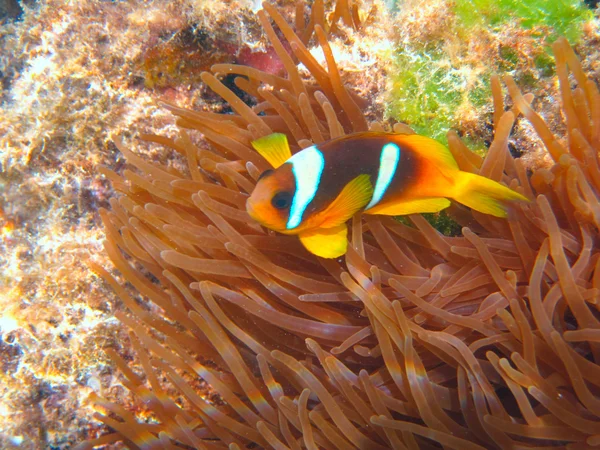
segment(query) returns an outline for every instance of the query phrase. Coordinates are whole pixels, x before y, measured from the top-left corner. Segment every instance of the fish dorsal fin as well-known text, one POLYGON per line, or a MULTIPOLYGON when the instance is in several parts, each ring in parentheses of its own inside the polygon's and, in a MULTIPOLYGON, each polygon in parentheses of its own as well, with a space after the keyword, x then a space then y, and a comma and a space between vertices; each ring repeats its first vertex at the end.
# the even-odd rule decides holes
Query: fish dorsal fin
POLYGON ((363 174, 358 176, 348 183, 334 201, 321 213, 324 220, 320 225, 321 228, 332 228, 344 223, 352 217, 359 210, 369 203, 373 194, 373 187, 370 180, 370 175, 363 174))
POLYGON ((347 240, 347 226, 345 223, 334 227, 324 229, 320 228, 316 230, 303 233, 299 235, 300 240, 306 249, 317 256, 324 258, 336 258, 346 253, 348 243, 347 240))
POLYGON ((397 140, 407 144, 415 151, 425 158, 436 163, 441 168, 445 168, 459 170, 459 168, 454 157, 448 148, 434 139, 418 135, 398 135, 397 140))
POLYGON ((256 151, 262 156, 275 168, 277 168, 286 162, 292 155, 287 139, 287 135, 280 133, 274 133, 260 138, 251 142, 251 144, 256 151))

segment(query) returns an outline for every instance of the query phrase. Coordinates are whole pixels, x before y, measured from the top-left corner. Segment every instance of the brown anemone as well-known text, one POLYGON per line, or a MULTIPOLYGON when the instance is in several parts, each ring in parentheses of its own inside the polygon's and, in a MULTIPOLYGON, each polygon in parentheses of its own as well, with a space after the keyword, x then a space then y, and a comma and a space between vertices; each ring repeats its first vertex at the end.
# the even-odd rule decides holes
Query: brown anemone
MULTIPOLYGON (((343 85, 327 39, 341 17, 346 26, 361 27, 356 10, 340 0, 331 24, 324 19, 322 3, 317 0, 306 25, 301 2, 293 27, 269 4, 258 14, 267 35, 287 70, 287 77, 273 76, 248 67, 225 64, 212 67, 212 72, 239 74, 236 85, 259 100, 255 108, 248 107, 211 73, 201 75, 205 83, 232 105, 233 116, 191 111, 169 106, 182 130, 178 138, 146 137, 184 156, 188 169, 181 171, 142 159, 120 145, 130 167, 121 175, 103 170, 120 194, 102 214, 107 234, 106 249, 121 275, 146 301, 139 303, 103 269, 94 267, 115 289, 128 310, 118 317, 127 326, 145 374, 141 377, 116 353, 111 354, 123 373, 125 386, 140 399, 152 419, 144 422, 120 406, 95 397, 95 402, 105 413, 96 416, 114 431, 81 447, 120 441, 133 448, 274 449, 565 448, 582 449, 600 445, 600 327, 598 305, 600 282, 600 254, 596 245, 600 223, 600 96, 565 39, 556 42, 554 49, 568 136, 559 140, 530 106, 532 97, 521 93, 511 77, 503 78, 514 106, 506 111, 499 78, 493 80, 495 138, 484 160, 469 150, 452 131, 447 138, 461 170, 479 173, 502 182, 532 199, 530 204, 518 206, 506 221, 453 205, 450 212, 463 227, 461 236, 445 237, 419 215, 410 216, 407 224, 385 217, 355 217, 352 222, 350 250, 342 260, 320 260, 307 253, 294 237, 277 235, 252 223, 243 206, 266 162, 250 148, 250 140, 274 132, 286 133, 295 150, 342 134, 369 129, 357 97, 343 85), (521 162, 510 155, 506 141, 518 113, 530 121, 554 160, 554 165, 528 174, 521 162), (325 54, 326 68, 318 64, 306 47, 315 38, 325 54), (211 145, 211 151, 198 149, 186 129, 201 133, 211 145), (221 400, 212 402, 198 386, 198 379, 208 383, 221 400), (300 61, 313 76, 307 80, 296 69, 300 61), (176 403, 167 390, 185 399, 176 403)), ((406 126, 396 125, 396 132, 411 132, 406 126)))

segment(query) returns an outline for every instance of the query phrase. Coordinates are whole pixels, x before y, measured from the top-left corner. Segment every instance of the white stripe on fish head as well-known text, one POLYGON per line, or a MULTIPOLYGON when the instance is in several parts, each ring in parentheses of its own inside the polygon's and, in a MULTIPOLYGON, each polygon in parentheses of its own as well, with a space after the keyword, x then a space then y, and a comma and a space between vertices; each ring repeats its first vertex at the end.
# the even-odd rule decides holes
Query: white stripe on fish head
POLYGON ((322 152, 315 146, 311 146, 293 155, 287 162, 292 164, 292 169, 296 183, 296 190, 294 195, 286 228, 291 229, 298 227, 302 221, 303 215, 306 209, 317 193, 325 163, 322 152))
POLYGON ((380 157, 380 163, 376 182, 372 198, 364 210, 367 210, 379 203, 389 187, 394 176, 397 170, 400 158, 400 148, 395 143, 389 143, 383 146, 380 157))

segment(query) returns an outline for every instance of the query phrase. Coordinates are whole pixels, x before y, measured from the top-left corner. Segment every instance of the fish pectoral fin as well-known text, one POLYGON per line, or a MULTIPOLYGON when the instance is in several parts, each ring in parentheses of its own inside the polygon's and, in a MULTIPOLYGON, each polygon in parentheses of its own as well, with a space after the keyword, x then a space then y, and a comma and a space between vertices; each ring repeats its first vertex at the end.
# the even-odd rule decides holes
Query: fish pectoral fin
POLYGON ((299 239, 306 249, 317 256, 324 258, 336 258, 346 253, 348 243, 347 240, 347 225, 343 224, 336 227, 324 229, 319 229, 299 234, 299 239))
POLYGON ((426 198, 422 199, 418 199, 405 201, 401 201, 389 204, 377 205, 370 209, 365 211, 365 214, 380 215, 403 215, 419 213, 433 213, 438 212, 448 207, 451 203, 449 199, 445 198, 426 198))
POLYGON ((325 219, 320 225, 321 228, 330 228, 338 226, 345 223, 359 210, 369 203, 373 194, 373 187, 370 180, 370 175, 363 174, 358 176, 348 183, 334 201, 320 214, 325 219))
POLYGON ((256 151, 262 156, 275 168, 277 168, 286 162, 292 155, 287 139, 287 135, 280 133, 274 133, 260 138, 251 142, 251 144, 256 151))

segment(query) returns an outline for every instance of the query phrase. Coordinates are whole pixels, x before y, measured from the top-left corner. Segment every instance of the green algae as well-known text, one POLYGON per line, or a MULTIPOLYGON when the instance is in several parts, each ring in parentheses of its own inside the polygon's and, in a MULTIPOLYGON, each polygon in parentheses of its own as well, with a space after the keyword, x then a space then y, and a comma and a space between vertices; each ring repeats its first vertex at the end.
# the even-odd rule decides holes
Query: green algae
MULTIPOLYGON (((407 123, 417 132, 446 143, 446 133, 448 129, 462 126, 460 122, 489 112, 491 94, 489 80, 491 74, 512 72, 518 82, 526 88, 534 87, 540 78, 552 76, 554 72, 550 45, 558 36, 564 36, 574 44, 581 38, 583 23, 593 17, 592 11, 579 0, 454 0, 447 6, 452 14, 449 24, 449 32, 462 47, 457 54, 454 47, 454 55, 448 55, 448 42, 442 37, 404 40, 395 52, 387 105, 387 115, 392 118, 407 123), (535 54, 531 55, 531 64, 522 62, 523 55, 512 43, 494 43, 501 39, 493 39, 508 27, 526 31, 525 35, 535 44, 535 54), (488 46, 488 53, 497 56, 478 59, 469 54, 471 46, 488 46), (492 36, 485 43, 479 36, 492 36)), ((484 141, 482 136, 467 136, 473 145, 480 147, 484 141)))
POLYGON ((582 32, 581 26, 584 21, 589 20, 593 17, 592 11, 580 0, 454 0, 453 11, 457 19, 463 26, 463 31, 467 31, 477 27, 500 27, 511 21, 517 21, 521 27, 527 29, 542 28, 547 38, 552 41, 561 36, 565 36, 571 43, 576 42, 580 39, 582 32))
MULTIPOLYGON (((450 237, 460 236, 462 228, 460 224, 453 219, 444 209, 443 211, 436 213, 422 213, 421 215, 437 230, 444 235, 450 237)), ((394 220, 404 225, 414 228, 414 226, 407 216, 395 216, 394 220)))
POLYGON ((408 124, 418 133, 434 138, 446 144, 446 133, 454 123, 456 108, 481 108, 489 102, 490 91, 488 78, 481 78, 473 80, 474 84, 465 90, 465 85, 468 81, 462 67, 455 65, 439 51, 433 51, 421 53, 412 53, 400 48, 395 55, 395 63, 399 70, 393 76, 391 93, 393 99, 388 105, 387 112, 389 116, 408 124))
POLYGON ((452 220, 451 216, 444 210, 438 213, 422 213, 423 216, 433 227, 444 235, 449 237, 460 236, 462 228, 460 224, 453 219, 452 220))

